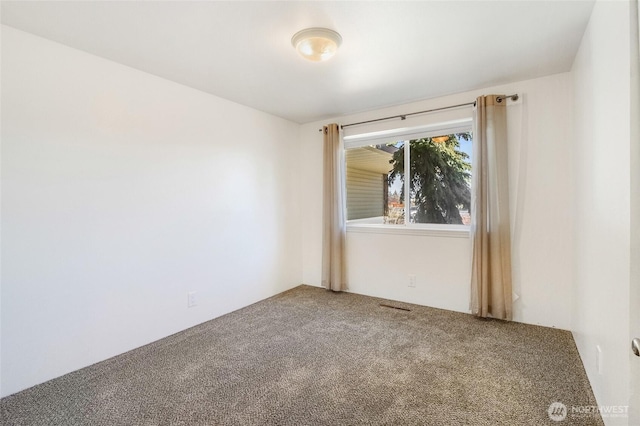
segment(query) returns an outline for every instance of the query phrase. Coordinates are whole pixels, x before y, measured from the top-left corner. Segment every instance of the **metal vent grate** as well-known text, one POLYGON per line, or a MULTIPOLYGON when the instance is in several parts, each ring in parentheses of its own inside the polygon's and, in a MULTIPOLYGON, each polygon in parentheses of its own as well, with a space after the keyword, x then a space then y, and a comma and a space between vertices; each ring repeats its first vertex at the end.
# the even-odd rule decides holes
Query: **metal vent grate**
POLYGON ((397 306, 389 305, 391 304, 380 303, 380 305, 378 306, 400 310, 409 312, 412 310, 407 308, 397 306))

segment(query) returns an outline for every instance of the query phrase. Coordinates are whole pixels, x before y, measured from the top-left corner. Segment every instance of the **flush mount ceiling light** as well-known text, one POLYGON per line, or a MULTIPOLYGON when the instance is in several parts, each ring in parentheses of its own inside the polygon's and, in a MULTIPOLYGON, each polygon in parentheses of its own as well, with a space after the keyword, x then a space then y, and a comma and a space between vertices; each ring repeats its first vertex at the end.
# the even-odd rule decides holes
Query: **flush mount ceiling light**
POLYGON ((332 57, 336 52, 342 41, 342 37, 336 32, 332 30, 324 28, 309 28, 297 32, 291 39, 292 44, 300 54, 306 59, 313 61, 323 61, 332 57))

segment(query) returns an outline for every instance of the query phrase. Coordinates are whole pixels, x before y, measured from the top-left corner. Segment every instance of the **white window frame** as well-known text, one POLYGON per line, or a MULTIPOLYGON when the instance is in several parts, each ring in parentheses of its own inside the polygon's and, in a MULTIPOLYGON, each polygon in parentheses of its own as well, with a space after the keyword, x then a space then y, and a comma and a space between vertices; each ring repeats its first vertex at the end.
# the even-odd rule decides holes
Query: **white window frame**
MULTIPOLYGON (((456 133, 471 132, 473 126, 472 117, 427 125, 392 129, 344 136, 344 150, 370 145, 393 143, 401 140, 405 140, 405 164, 410 164, 410 146, 409 141, 422 138, 439 136, 456 133)), ((417 235, 454 238, 468 238, 470 230, 469 225, 411 223, 405 219, 405 223, 401 225, 355 223, 351 220, 346 223, 348 232, 391 234, 400 235, 417 235)), ((410 200, 410 185, 404 185, 404 200, 410 200)), ((405 201, 405 218, 410 218, 410 203, 405 201)), ((405 171, 405 182, 410 181, 410 168, 405 171)))

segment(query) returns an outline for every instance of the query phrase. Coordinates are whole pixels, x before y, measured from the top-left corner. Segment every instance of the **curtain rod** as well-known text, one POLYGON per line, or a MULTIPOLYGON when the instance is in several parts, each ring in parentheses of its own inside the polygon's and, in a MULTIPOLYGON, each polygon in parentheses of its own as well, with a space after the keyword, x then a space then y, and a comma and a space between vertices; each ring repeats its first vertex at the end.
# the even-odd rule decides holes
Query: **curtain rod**
MULTIPOLYGON (((421 114, 450 109, 473 105, 475 106, 475 101, 471 102, 433 109, 398 115, 358 122, 341 125, 341 129, 348 127, 382 121, 399 118, 402 120, 406 120, 406 117, 421 114)), ((512 94, 514 95, 502 96, 497 97, 497 101, 500 103, 502 100, 509 99, 516 101, 520 98, 518 94, 512 94)))

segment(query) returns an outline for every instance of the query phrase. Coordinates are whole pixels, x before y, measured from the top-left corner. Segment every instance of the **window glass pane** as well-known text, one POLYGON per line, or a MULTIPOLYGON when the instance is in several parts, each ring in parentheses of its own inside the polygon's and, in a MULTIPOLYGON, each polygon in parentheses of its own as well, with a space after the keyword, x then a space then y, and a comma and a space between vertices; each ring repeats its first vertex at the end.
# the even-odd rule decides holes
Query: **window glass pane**
MULTIPOLYGON (((389 180, 389 174, 392 168, 392 161, 394 154, 405 142, 387 144, 363 146, 346 150, 346 179, 347 201, 347 220, 353 223, 369 223, 378 224, 389 223, 388 217, 390 213, 397 215, 397 210, 402 210, 400 196, 402 185, 402 179, 389 180)), ((398 217, 394 217, 393 222, 398 221, 398 217)))
POLYGON ((384 219, 384 223, 389 224, 405 224, 404 186, 403 188, 404 177, 404 151, 405 141, 400 141, 390 145, 394 149, 390 161, 390 170, 386 177, 387 183, 387 192, 386 213, 384 219))
POLYGON ((410 141, 410 223, 470 224, 471 149, 472 139, 470 132, 452 134, 423 138, 410 141))

